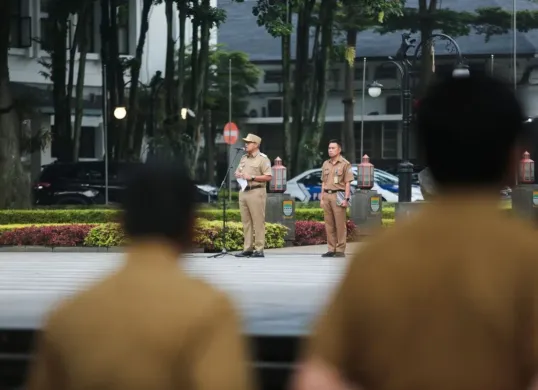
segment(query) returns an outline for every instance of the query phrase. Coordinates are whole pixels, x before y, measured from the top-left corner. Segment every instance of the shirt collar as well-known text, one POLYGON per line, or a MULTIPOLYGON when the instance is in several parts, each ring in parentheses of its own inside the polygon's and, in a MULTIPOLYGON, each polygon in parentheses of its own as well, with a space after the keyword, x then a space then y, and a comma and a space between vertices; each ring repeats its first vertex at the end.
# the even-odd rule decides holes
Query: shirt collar
POLYGON ((259 151, 258 149, 257 151, 256 151, 251 154, 246 155, 250 158, 254 158, 257 157, 260 152, 259 151))

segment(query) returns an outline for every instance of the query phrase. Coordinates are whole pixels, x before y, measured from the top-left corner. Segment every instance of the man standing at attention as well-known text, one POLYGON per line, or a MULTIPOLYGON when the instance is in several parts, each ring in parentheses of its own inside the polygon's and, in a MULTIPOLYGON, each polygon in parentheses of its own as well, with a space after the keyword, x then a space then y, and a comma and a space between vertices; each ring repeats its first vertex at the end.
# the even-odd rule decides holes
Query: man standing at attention
POLYGON ((322 257, 345 257, 346 241, 347 241, 346 214, 350 199, 350 183, 354 180, 351 163, 341 156, 341 145, 339 141, 335 140, 330 140, 328 148, 328 153, 330 158, 323 163, 322 168, 322 184, 320 201, 320 205, 324 212, 324 218, 328 247, 328 252, 322 255, 322 257))
POLYGON ((247 187, 239 193, 239 204, 244 233, 244 250, 235 256, 238 257, 264 257, 265 233, 266 185, 272 178, 271 164, 269 158, 259 150, 262 139, 254 134, 249 134, 244 138, 246 154, 241 159, 238 167, 235 173, 235 177, 247 180, 247 187))
POLYGON ((523 137, 523 114, 511 86, 471 71, 470 77, 451 77, 433 86, 422 101, 417 116, 417 136, 428 166, 439 190, 436 199, 407 221, 398 224, 371 241, 355 255, 333 297, 316 325, 293 390, 332 390, 353 387, 371 390, 512 390, 537 388, 538 370, 538 252, 535 227, 516 218, 504 216, 499 207, 499 191, 513 176, 521 151, 519 144, 523 137))

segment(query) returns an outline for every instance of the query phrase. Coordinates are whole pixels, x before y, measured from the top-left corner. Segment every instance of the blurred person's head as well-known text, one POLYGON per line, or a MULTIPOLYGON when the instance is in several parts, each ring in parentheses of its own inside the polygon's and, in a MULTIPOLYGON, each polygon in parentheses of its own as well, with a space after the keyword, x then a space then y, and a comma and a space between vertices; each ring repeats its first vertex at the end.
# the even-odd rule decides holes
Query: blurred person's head
POLYGON ((151 241, 168 243, 179 251, 186 249, 192 242, 195 219, 196 195, 194 182, 190 178, 184 164, 160 162, 156 163, 140 164, 130 172, 126 191, 123 198, 124 218, 124 229, 132 244, 151 241))
POLYGON ((470 77, 450 77, 442 80, 431 87, 418 108, 417 119, 418 136, 427 164, 437 184, 442 188, 460 189, 462 190, 499 187, 512 177, 515 171, 516 156, 518 144, 523 135, 523 113, 514 93, 508 85, 490 77, 471 73, 470 77))
POLYGON ((329 157, 333 158, 338 156, 340 155, 342 150, 340 141, 334 139, 329 141, 328 149, 328 153, 329 157))

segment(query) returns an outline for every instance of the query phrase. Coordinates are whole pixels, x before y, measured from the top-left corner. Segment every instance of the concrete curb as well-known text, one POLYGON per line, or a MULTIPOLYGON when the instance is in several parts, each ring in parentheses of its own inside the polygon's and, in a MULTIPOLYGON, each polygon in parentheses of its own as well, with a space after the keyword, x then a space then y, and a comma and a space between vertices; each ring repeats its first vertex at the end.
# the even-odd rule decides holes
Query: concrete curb
MULTIPOLYGON (((112 247, 108 248, 104 247, 56 247, 34 246, 5 246, 0 248, 0 252, 7 253, 11 252, 14 253, 26 253, 30 252, 39 253, 47 253, 51 252, 60 253, 124 253, 124 247, 112 247)), ((199 251, 193 251, 189 253, 204 253, 202 249, 199 251)))

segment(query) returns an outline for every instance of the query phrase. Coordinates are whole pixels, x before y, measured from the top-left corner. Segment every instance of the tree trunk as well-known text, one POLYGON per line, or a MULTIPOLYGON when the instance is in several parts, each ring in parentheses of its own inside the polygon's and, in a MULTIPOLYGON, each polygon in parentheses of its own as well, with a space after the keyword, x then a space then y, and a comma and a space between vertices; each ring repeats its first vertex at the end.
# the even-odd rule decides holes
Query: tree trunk
POLYGON ((29 177, 24 170, 20 156, 20 146, 17 129, 18 125, 18 119, 13 104, 10 88, 8 57, 10 33, 11 10, 9 1, 2 1, 0 4, 0 189, 0 208, 25 208, 29 207, 31 202, 29 177))
POLYGON ((310 102, 313 110, 309 111, 308 125, 304 127, 299 143, 301 146, 298 151, 299 170, 302 171, 309 169, 318 157, 319 144, 323 133, 327 100, 327 82, 333 38, 332 30, 334 11, 336 4, 336 0, 323 0, 319 9, 321 31, 320 31, 321 37, 315 36, 313 53, 314 73, 314 79, 310 81, 312 91, 308 95, 312 95, 310 102))
POLYGON ((179 29, 179 40, 178 61, 177 78, 178 76, 177 93, 177 106, 179 111, 185 106, 184 102, 185 94, 184 88, 185 84, 185 60, 186 44, 185 39, 186 29, 187 11, 187 7, 186 0, 179 0, 177 8, 178 9, 179 29))
POLYGON ((165 72, 164 89, 165 87, 165 113, 168 118, 172 117, 175 110, 174 107, 174 81, 175 65, 174 61, 175 47, 173 32, 173 0, 165 0, 165 12, 167 24, 167 44, 166 49, 165 72))
POLYGON ((135 57, 131 69, 131 83, 129 93, 129 114, 127 117, 127 125, 125 137, 126 156, 133 157, 134 150, 134 137, 138 118, 139 102, 139 81, 142 58, 148 30, 149 30, 149 13, 153 3, 153 0, 144 0, 142 9, 140 33, 138 39, 135 57))
POLYGON ((119 161, 122 155, 121 135, 123 126, 122 121, 117 120, 113 115, 114 108, 124 104, 124 85, 123 70, 120 63, 118 37, 118 27, 117 18, 119 5, 117 0, 110 0, 111 5, 110 9, 109 28, 109 45, 108 70, 109 105, 108 105, 110 124, 108 131, 109 158, 113 161, 119 161))
POLYGON ((93 10, 85 3, 79 15, 79 19, 77 25, 77 32, 76 36, 79 41, 78 45, 80 48, 78 73, 77 78, 75 104, 75 116, 73 136, 73 161, 78 161, 80 150, 80 143, 82 122, 84 111, 84 85, 85 79, 86 59, 88 51, 88 32, 87 25, 89 13, 93 10))
POLYGON ((66 43, 67 39, 69 12, 59 4, 49 17, 53 20, 50 24, 51 49, 50 53, 51 59, 51 77, 53 85, 54 126, 59 155, 56 157, 61 161, 72 161, 72 142, 70 100, 72 98, 67 95, 66 83, 67 75, 67 47, 66 43))
MULTIPOLYGON (((198 78, 197 66, 198 56, 199 27, 200 27, 199 19, 193 16, 192 21, 192 35, 191 44, 192 48, 191 55, 191 88, 190 95, 189 104, 192 105, 196 99, 196 85, 198 78)), ((198 10, 199 6, 199 0, 193 0, 193 9, 194 11, 198 10)))
POLYGON ((300 150, 302 148, 299 144, 299 140, 301 139, 303 130, 303 108, 305 92, 305 84, 308 76, 310 39, 310 21, 311 11, 313 0, 301 2, 299 6, 298 14, 296 46, 296 56, 294 72, 293 76, 294 82, 292 109, 292 144, 293 152, 291 156, 290 166, 292 167, 291 176, 295 176, 301 172, 298 162, 300 150))
MULTIPOLYGON (((196 88, 196 99, 192 110, 196 113, 195 121, 195 125, 193 130, 192 139, 195 148, 194 152, 192 168, 192 177, 195 177, 199 159, 201 146, 201 131, 204 112, 204 108, 205 92, 209 86, 207 74, 209 66, 209 43, 211 22, 208 15, 201 23, 200 48, 197 66, 199 73, 196 88)), ((203 0, 202 6, 204 11, 204 14, 209 15, 210 7, 210 0, 203 0)))
MULTIPOLYGON (((291 34, 287 34, 282 36, 281 40, 282 48, 283 87, 283 117, 284 139, 284 155, 285 163, 290 173, 293 169, 292 161, 293 147, 293 143, 292 126, 290 122, 292 109, 291 61, 291 34)), ((292 21, 292 6, 287 9, 286 21, 292 21)))
MULTIPOLYGON (((342 140, 347 159, 352 163, 356 163, 356 150, 354 118, 354 106, 355 102, 354 97, 354 69, 355 61, 346 62, 345 67, 345 90, 344 95, 345 97, 343 101, 344 105, 344 136, 342 140)), ((352 29, 347 31, 346 35, 346 44, 348 49, 352 49, 355 52, 357 37, 357 30, 352 29)))
MULTIPOLYGON (((72 100, 73 96, 74 82, 75 64, 78 47, 80 40, 80 36, 86 26, 82 24, 80 19, 82 12, 83 14, 84 5, 82 5, 81 10, 79 14, 79 19, 77 22, 77 26, 75 31, 74 38, 69 51, 68 73, 67 88, 67 111, 71 113, 72 100)), ((77 156, 74 161, 77 161, 77 156)), ((72 141, 75 142, 75 139, 72 141)))
POLYGON ((204 110, 204 128, 205 146, 206 168, 206 181, 208 184, 215 185, 215 134, 216 134, 213 121, 211 117, 211 110, 204 110))

